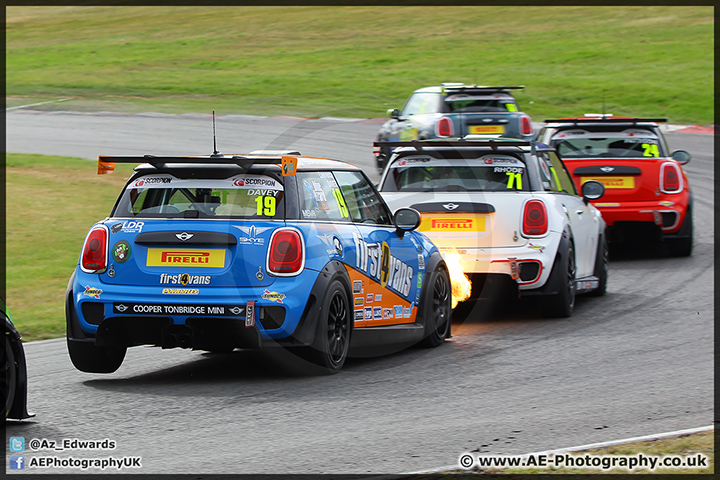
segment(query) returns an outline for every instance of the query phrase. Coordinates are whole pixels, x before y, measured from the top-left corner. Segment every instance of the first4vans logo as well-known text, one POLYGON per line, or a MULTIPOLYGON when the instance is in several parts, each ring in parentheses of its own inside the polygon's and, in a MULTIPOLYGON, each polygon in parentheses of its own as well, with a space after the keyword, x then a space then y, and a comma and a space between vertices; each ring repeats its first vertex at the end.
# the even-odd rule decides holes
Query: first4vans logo
POLYGON ((160 284, 187 285, 209 285, 211 282, 211 275, 191 275, 186 273, 174 275, 163 273, 160 276, 160 284))
MULTIPOLYGON (((389 246, 386 242, 369 244, 359 235, 355 233, 354 237, 356 250, 356 268, 363 272, 371 278, 376 279, 383 287, 391 289, 403 296, 408 297, 411 289, 414 276, 413 268, 391 254, 389 246)), ((376 295, 376 301, 379 301, 376 295)))

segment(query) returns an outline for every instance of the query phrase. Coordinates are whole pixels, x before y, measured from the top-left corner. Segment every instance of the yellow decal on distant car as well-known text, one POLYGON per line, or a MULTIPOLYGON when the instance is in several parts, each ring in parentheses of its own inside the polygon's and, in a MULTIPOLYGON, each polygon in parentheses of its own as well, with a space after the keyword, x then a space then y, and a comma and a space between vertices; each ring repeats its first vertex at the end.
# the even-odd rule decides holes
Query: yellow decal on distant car
POLYGON ((657 144, 642 143, 641 146, 644 150, 644 151, 643 155, 647 157, 658 157, 659 155, 659 149, 657 144))
POLYGON ((474 125, 469 127, 469 134, 501 134, 505 132, 504 126, 500 125, 474 125))

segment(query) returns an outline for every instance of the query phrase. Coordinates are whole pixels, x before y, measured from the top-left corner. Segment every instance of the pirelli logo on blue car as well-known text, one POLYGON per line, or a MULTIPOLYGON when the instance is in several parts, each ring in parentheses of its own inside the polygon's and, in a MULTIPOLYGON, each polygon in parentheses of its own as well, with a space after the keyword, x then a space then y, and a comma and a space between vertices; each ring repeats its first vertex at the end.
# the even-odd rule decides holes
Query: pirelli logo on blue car
POLYGON ((149 248, 147 255, 147 266, 161 266, 168 267, 172 266, 185 267, 198 267, 223 268, 225 263, 225 250, 215 249, 173 249, 149 248))
POLYGON ((369 244, 359 235, 355 234, 354 236, 356 251, 356 268, 377 281, 384 287, 392 290, 405 297, 409 296, 413 281, 413 268, 391 254, 390 247, 386 242, 369 244))

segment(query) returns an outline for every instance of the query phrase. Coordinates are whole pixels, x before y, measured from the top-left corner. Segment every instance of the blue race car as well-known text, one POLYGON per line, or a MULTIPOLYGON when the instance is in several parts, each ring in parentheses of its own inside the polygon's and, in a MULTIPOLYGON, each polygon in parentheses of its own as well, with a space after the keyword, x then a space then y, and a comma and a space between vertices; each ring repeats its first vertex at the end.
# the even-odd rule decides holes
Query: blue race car
POLYGON ((286 347, 330 373, 341 369, 349 354, 372 355, 411 345, 438 346, 451 334, 451 286, 447 267, 436 247, 421 233, 415 231, 421 221, 419 212, 405 207, 393 215, 371 182, 359 168, 339 161, 301 156, 296 152, 281 154, 214 155, 185 157, 99 157, 99 173, 110 173, 117 162, 139 163, 108 217, 89 228, 78 263, 68 285, 66 307, 68 349, 73 363, 81 372, 114 373, 123 361, 128 346, 150 345, 222 352, 240 348, 286 347))

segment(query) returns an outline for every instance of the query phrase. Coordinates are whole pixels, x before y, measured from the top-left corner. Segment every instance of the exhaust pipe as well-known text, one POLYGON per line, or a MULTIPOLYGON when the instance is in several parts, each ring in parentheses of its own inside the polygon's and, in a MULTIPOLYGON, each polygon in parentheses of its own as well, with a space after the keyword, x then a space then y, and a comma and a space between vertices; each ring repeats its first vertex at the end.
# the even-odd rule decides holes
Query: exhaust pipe
POLYGON ((179 339, 179 346, 182 348, 191 348, 192 346, 192 338, 190 334, 182 334, 179 339))
POLYGON ((179 343, 179 339, 177 335, 173 333, 169 333, 164 335, 162 339, 162 348, 165 349, 174 348, 178 347, 179 343))

